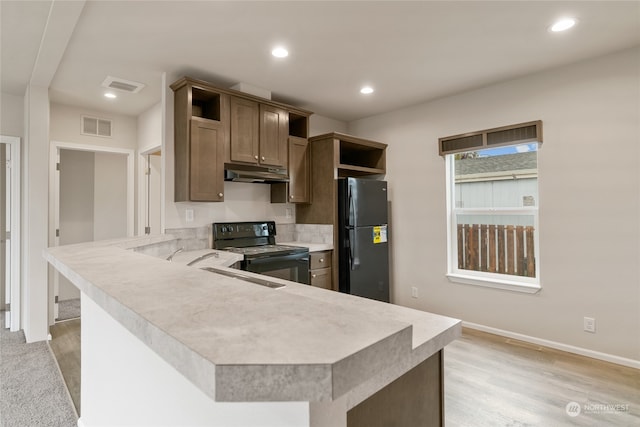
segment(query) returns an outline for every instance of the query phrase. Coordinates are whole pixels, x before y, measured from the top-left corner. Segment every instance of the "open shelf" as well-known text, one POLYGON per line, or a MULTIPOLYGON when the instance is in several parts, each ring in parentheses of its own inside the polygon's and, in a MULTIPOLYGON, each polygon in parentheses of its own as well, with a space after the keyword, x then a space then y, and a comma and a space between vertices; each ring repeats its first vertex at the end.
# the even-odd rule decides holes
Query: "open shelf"
POLYGON ((338 174, 339 177, 352 177, 372 175, 383 175, 386 173, 385 169, 364 167, 345 164, 337 164, 338 174))
POLYGON ((380 173, 384 174, 386 166, 385 161, 385 146, 380 146, 377 144, 364 144, 360 141, 350 141, 341 139, 339 146, 339 169, 352 170, 355 172, 379 174, 380 173))
POLYGON ((308 116, 304 116, 291 112, 289 114, 289 135, 303 138, 307 138, 308 132, 308 116))
POLYGON ((211 120, 220 121, 221 113, 221 95, 217 93, 195 87, 192 87, 192 116, 211 120))

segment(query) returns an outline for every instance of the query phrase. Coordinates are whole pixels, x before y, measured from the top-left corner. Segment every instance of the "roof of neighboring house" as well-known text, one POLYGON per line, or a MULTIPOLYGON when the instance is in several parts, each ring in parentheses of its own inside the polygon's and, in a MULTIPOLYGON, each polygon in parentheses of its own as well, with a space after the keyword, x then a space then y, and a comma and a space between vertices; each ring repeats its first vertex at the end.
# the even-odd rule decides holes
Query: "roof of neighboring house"
POLYGON ((536 169, 537 167, 537 151, 511 154, 504 155, 461 159, 455 161, 456 176, 465 175, 489 173, 536 169))

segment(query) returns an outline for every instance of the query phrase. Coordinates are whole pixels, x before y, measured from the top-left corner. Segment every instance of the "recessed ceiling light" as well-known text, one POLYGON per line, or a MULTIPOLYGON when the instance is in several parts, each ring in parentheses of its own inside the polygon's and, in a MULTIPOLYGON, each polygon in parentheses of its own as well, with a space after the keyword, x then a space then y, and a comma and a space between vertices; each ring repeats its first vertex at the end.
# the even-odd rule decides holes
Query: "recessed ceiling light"
POLYGON ((111 99, 115 99, 117 97, 114 93, 108 92, 104 94, 105 97, 111 99))
POLYGON ((289 53, 288 52, 285 48, 281 47, 276 47, 271 52, 273 56, 279 58, 283 58, 287 57, 289 53))
POLYGON ((372 87, 368 86, 365 86, 360 89, 360 93, 365 94, 370 94, 374 92, 374 89, 372 87))
POLYGON ((550 31, 555 32, 561 32, 567 30, 571 28, 576 25, 576 20, 572 18, 565 18, 556 22, 550 27, 550 31))

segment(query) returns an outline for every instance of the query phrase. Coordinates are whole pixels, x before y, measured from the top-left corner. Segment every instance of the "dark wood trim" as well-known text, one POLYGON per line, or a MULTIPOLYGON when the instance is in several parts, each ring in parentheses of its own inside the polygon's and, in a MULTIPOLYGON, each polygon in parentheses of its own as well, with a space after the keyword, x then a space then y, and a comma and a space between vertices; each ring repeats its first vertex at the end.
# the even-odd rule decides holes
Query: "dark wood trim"
POLYGON ((472 151, 511 145, 522 144, 529 142, 543 143, 542 130, 542 121, 540 120, 528 122, 482 130, 444 137, 438 139, 438 145, 439 155, 443 156, 449 154, 472 151), (536 137, 519 140, 509 141, 497 144, 488 144, 487 135, 491 133, 513 129, 528 127, 536 125, 536 137), (453 140, 475 136, 480 135, 482 136, 482 144, 477 146, 454 149, 447 150, 443 149, 443 143, 453 140))

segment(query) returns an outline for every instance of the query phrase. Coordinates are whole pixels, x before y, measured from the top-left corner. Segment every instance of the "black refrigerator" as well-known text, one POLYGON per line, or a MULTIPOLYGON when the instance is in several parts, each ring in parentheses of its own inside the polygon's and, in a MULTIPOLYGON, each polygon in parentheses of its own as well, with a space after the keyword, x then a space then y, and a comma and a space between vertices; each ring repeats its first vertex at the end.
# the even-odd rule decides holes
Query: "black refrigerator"
POLYGON ((338 229, 339 245, 337 249, 339 253, 339 291, 382 301, 389 302, 389 268, 387 202, 387 182, 373 179, 341 178, 338 182, 338 229))

